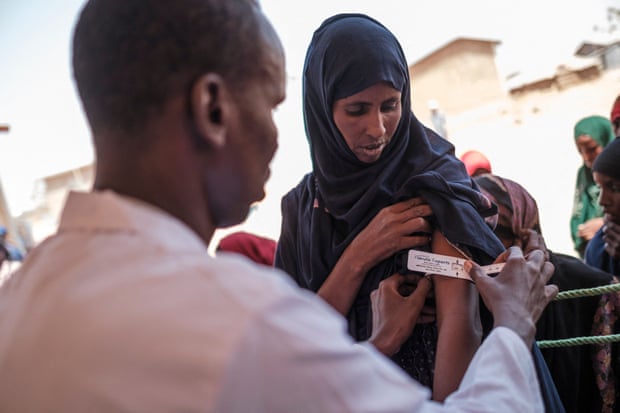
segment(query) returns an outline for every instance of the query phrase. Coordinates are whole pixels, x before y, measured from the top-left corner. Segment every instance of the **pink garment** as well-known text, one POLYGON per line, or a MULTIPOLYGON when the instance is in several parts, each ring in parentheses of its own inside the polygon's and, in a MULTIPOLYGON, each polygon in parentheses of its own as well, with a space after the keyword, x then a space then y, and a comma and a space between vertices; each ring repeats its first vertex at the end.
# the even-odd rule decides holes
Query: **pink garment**
POLYGON ((250 233, 239 231, 230 234, 221 239, 216 250, 238 253, 246 256, 256 262, 260 264, 271 266, 273 265, 276 247, 276 241, 268 238, 255 235, 250 233))

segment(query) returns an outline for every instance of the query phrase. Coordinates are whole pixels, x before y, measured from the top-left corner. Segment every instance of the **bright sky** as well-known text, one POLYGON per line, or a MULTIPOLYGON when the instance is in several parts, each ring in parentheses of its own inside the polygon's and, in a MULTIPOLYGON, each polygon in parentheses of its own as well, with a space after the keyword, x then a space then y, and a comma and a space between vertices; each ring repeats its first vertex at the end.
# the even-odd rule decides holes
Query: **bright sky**
MULTIPOLYGON (((581 40, 588 36, 594 24, 605 24, 605 8, 611 6, 620 6, 620 0, 503 0, 435 0, 410 3, 400 0, 325 0, 303 1, 262 0, 261 5, 282 39, 287 57, 288 98, 276 114, 280 135, 280 149, 272 166, 272 177, 267 187, 267 197, 250 217, 246 226, 250 229, 275 238, 279 230, 279 200, 310 168, 301 115, 300 78, 305 51, 313 32, 326 17, 339 12, 360 12, 368 14, 385 24, 399 38, 409 62, 413 62, 456 37, 464 36, 498 40, 502 42, 498 50, 498 68, 502 74, 531 67, 554 67, 561 61, 570 57, 581 40)), ((29 207, 33 179, 90 163, 93 158, 89 135, 75 92, 70 73, 70 40, 73 23, 84 0, 0 0, 0 123, 10 123, 11 132, 0 135, 0 174, 12 214, 17 215, 29 207)))

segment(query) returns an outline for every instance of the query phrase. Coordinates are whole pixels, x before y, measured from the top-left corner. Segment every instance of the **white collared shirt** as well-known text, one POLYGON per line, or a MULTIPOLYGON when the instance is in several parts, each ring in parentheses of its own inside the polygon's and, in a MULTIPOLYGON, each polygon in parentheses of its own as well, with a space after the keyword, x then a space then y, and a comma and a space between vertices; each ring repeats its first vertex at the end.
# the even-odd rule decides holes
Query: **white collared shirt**
POLYGON ((238 412, 242 413, 279 412, 515 412, 544 411, 530 353, 520 338, 507 328, 496 329, 485 341, 472 362, 459 391, 448 398, 443 406, 429 401, 429 391, 412 380, 371 346, 355 344, 346 333, 346 321, 315 295, 298 289, 285 274, 270 268, 258 266, 241 256, 210 257, 204 244, 186 225, 159 209, 136 200, 108 192, 70 193, 57 234, 48 239, 30 253, 21 268, 0 289, 0 412, 238 412))

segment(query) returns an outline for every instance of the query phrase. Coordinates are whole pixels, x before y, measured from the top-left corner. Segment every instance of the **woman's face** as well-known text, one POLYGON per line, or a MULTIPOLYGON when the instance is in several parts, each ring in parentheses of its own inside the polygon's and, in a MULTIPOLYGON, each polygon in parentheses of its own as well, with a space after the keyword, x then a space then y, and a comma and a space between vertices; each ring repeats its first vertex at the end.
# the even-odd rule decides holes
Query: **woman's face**
POLYGON ((386 83, 378 83, 356 94, 335 101, 333 105, 333 118, 336 125, 343 136, 348 146, 359 160, 366 163, 372 163, 378 160, 381 154, 391 140, 400 120, 402 112, 401 101, 401 92, 386 83))
POLYGON ((603 149, 593 138, 588 135, 581 135, 575 140, 577 147, 579 153, 583 159, 584 163, 588 168, 592 168, 592 165, 597 156, 601 153, 603 149))
POLYGON ((609 176, 598 172, 593 172, 593 178, 600 188, 599 204, 600 204, 608 218, 616 223, 620 223, 620 181, 609 176))

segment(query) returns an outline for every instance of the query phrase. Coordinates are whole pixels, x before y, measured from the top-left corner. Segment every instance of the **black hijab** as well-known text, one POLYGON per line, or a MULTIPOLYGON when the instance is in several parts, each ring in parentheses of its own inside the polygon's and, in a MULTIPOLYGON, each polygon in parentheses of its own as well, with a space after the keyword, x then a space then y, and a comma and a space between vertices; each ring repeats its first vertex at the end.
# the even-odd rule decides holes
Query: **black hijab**
MULTIPOLYGON (((382 208, 415 196, 423 196, 432 207, 439 228, 450 241, 470 250, 478 261, 491 261, 504 249, 485 222, 484 216, 496 214, 496 208, 479 191, 468 175, 463 164, 454 155, 453 145, 422 125, 411 111, 410 81, 407 63, 400 45, 392 33, 376 20, 361 14, 340 14, 327 19, 315 32, 307 53, 304 67, 303 94, 305 128, 313 164, 313 172, 305 176, 300 184, 284 197, 282 203, 283 221, 275 265, 291 274, 302 287, 318 291, 346 247, 382 208), (402 117, 393 137, 377 162, 370 164, 360 162, 350 149, 333 121, 332 110, 334 101, 357 93, 379 82, 387 82, 402 93, 402 117)), ((395 269, 393 258, 382 262, 370 271, 360 289, 357 300, 367 304, 370 292, 395 269)))

